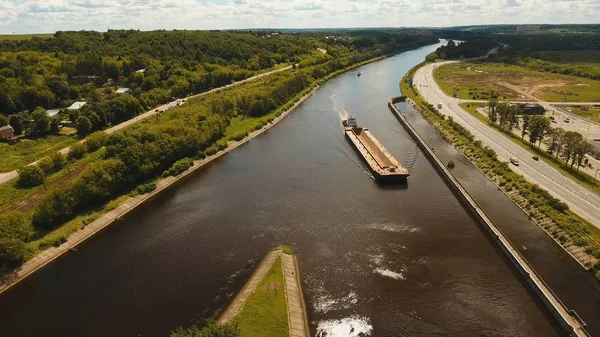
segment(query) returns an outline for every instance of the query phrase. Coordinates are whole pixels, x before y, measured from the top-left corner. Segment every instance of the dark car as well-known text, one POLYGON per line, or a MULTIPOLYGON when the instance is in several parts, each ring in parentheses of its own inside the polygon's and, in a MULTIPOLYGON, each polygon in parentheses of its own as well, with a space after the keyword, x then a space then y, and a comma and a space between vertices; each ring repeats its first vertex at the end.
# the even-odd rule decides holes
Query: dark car
POLYGON ((532 159, 536 161, 539 161, 539 158, 537 156, 533 156, 532 159))

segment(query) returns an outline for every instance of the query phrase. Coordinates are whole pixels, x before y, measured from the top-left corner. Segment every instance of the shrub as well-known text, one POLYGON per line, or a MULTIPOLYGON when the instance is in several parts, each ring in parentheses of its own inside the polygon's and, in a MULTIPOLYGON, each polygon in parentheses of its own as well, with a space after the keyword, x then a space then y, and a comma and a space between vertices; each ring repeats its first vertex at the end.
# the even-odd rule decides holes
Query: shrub
POLYGON ((237 324, 233 323, 223 324, 218 324, 211 320, 203 329, 199 329, 196 325, 188 329, 179 328, 175 331, 170 333, 170 337, 240 337, 240 330, 237 324))
POLYGON ((66 156, 63 154, 59 152, 55 152, 49 156, 52 162, 54 172, 58 171, 64 168, 67 162, 66 156))
POLYGON ((38 161, 36 165, 43 171, 45 175, 48 175, 54 172, 54 165, 50 157, 45 157, 38 161))
POLYGON ((70 160, 73 160, 80 159, 84 156, 87 151, 87 145, 84 141, 84 143, 77 143, 73 145, 70 147, 70 151, 68 155, 70 160))
POLYGON ((455 162, 453 160, 449 160, 447 164, 447 166, 449 169, 453 169, 455 166, 455 162))
POLYGON ((87 147, 88 152, 93 152, 104 146, 109 136, 105 133, 100 131, 92 134, 86 139, 87 147))
POLYGON ((176 161, 168 170, 163 173, 163 177, 171 176, 175 176, 180 174, 184 172, 193 165, 193 160, 190 158, 183 158, 183 159, 176 161))
POLYGON ((25 244, 22 240, 11 238, 0 238, 0 267, 5 270, 15 268, 23 263, 26 250, 25 244))
POLYGON ((157 186, 155 181, 140 185, 136 188, 136 192, 139 194, 144 194, 149 193, 155 190, 157 186))
POLYGON ((17 186, 21 188, 31 188, 40 185, 44 183, 44 171, 39 166, 35 165, 31 165, 23 167, 19 171, 19 177, 17 181, 17 186))

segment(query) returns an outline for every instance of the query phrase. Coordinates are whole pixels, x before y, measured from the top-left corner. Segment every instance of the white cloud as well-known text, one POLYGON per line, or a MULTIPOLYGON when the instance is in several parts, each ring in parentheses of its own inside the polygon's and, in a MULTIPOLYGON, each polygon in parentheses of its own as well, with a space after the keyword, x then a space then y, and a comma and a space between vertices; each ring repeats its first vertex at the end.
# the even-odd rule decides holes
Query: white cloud
POLYGON ((344 27, 407 26, 444 26, 478 24, 521 23, 594 23, 600 12, 600 0, 382 0, 177 0, 0 0, 0 33, 24 33, 53 32, 57 30, 69 30, 92 29, 102 31, 108 29, 129 28, 146 30, 157 29, 211 29, 272 27, 277 28, 344 27))

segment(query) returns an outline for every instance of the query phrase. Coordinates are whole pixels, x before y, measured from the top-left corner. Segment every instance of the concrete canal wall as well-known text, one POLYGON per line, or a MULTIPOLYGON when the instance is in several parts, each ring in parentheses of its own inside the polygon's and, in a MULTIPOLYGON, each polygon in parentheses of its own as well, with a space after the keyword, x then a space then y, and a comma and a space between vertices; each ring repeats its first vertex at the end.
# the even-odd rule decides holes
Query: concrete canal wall
POLYGON ((574 311, 568 309, 552 291, 507 238, 478 205, 475 201, 455 178, 395 105, 405 99, 395 96, 388 101, 388 106, 391 111, 406 129, 447 184, 491 238, 499 247, 506 257, 524 278, 529 286, 537 295, 563 329, 572 336, 586 337, 591 335, 585 330, 585 324, 574 311))

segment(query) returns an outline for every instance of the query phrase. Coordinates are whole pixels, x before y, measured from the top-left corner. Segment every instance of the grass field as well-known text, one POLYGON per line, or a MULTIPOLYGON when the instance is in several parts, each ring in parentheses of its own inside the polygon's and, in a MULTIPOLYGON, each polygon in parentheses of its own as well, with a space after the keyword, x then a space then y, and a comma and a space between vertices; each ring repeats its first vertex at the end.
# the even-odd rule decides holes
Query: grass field
POLYGON ((0 40, 16 40, 16 41, 32 39, 33 37, 42 38, 52 38, 54 34, 0 34, 0 40))
POLYGON ((273 265, 244 306, 242 310, 237 316, 236 321, 239 325, 241 337, 275 337, 288 336, 289 332, 288 320, 284 286, 283 271, 280 257, 273 265), (267 290, 267 284, 272 284, 277 282, 278 286, 277 292, 271 290, 267 290))
POLYGON ((502 99, 509 100, 531 100, 531 95, 547 101, 571 101, 575 102, 600 101, 600 82, 584 78, 559 74, 540 72, 517 66, 494 63, 459 62, 437 67, 434 71, 434 78, 443 91, 452 97, 454 85, 458 88, 457 97, 464 99, 488 99, 490 91, 497 91, 502 99))
POLYGON ((13 171, 52 153, 69 146, 77 141, 76 138, 68 136, 49 136, 44 138, 40 138, 35 140, 29 139, 24 139, 20 142, 14 145, 9 145, 5 143, 0 143, 0 158, 3 158, 0 162, 0 172, 8 172, 13 171))
POLYGON ((570 113, 589 119, 598 122, 600 122, 600 108, 592 107, 566 107, 562 109, 564 109, 570 113))

